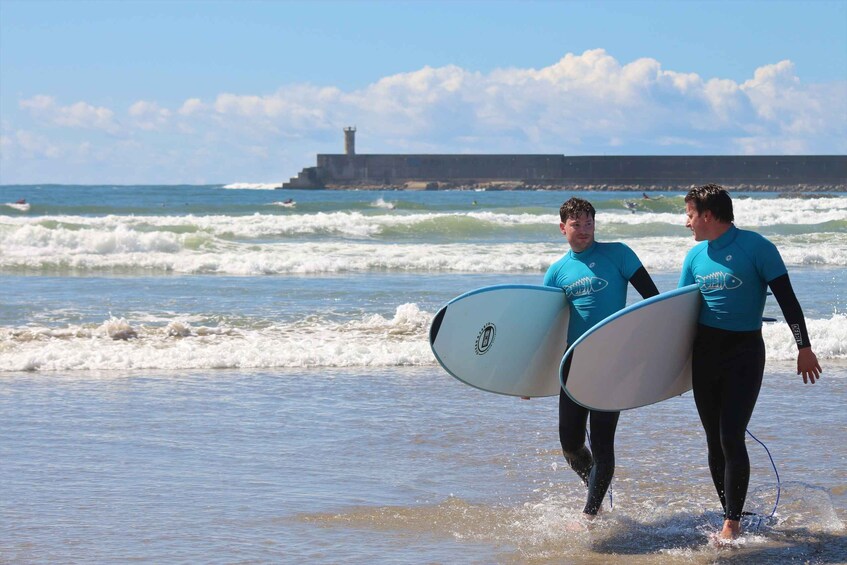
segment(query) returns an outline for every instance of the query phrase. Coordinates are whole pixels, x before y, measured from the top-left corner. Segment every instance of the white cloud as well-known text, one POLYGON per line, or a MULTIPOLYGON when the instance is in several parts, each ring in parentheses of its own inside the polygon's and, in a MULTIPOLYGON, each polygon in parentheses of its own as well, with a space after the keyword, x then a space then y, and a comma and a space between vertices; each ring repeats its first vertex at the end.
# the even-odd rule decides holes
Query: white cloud
POLYGON ((721 77, 704 80, 698 73, 664 69, 659 61, 646 57, 623 64, 601 48, 569 55, 543 68, 502 68, 484 74, 456 66, 428 67, 387 76, 357 90, 307 84, 287 85, 269 94, 223 92, 208 100, 191 96, 172 109, 141 99, 120 112, 82 101, 62 106, 52 96, 36 95, 19 103, 39 123, 75 129, 76 138, 64 142, 53 130, 26 127, 39 136, 20 140, 10 132, 21 127, 4 126, 3 150, 27 148, 26 155, 65 155, 65 159, 108 155, 109 160, 135 161, 137 170, 147 170, 147 162, 180 164, 179 172, 192 167, 206 178, 208 169, 221 170, 230 167, 253 167, 262 160, 300 161, 303 153, 342 151, 342 126, 358 125, 361 152, 634 154, 665 153, 733 154, 843 153, 847 148, 847 82, 804 84, 790 60, 760 66, 748 80, 739 82, 721 77), (123 134, 138 147, 83 138, 91 129, 123 134), (250 156, 249 164, 235 155, 250 156))
POLYGON ((72 128, 97 129, 116 134, 119 130, 119 126, 114 120, 114 112, 107 108, 94 106, 82 101, 66 106, 59 106, 53 97, 42 95, 37 95, 30 99, 21 101, 20 107, 30 111, 34 117, 46 120, 56 125, 72 128))
POLYGON ((129 116, 133 119, 133 124, 137 127, 143 130, 155 130, 160 129, 168 125, 171 114, 170 110, 159 107, 155 102, 138 101, 131 105, 128 111, 129 116))
POLYGON ((777 120, 782 111, 796 109, 796 104, 801 103, 804 96, 798 77, 794 74, 794 66, 791 62, 786 60, 773 65, 767 65, 759 68, 755 71, 753 79, 746 81, 740 87, 748 97, 759 115, 768 120, 777 120))
POLYGON ((3 141, 2 146, 5 153, 14 154, 18 152, 29 158, 42 158, 55 159, 61 157, 62 153, 59 147, 50 141, 47 137, 31 131, 21 130, 17 130, 11 135, 3 136, 3 141))
POLYGON ((56 106, 54 98, 46 95, 36 95, 30 99, 21 101, 19 105, 23 108, 29 109, 34 113, 44 113, 51 112, 56 106))
POLYGON ((665 136, 657 139, 656 142, 659 146, 673 147, 671 146, 682 147, 686 147, 686 146, 698 148, 702 147, 704 144, 697 139, 682 138, 680 137, 665 136))
POLYGON ((223 93, 208 103, 194 97, 185 101, 176 113, 183 119, 178 129, 185 132, 203 128, 282 138, 323 139, 327 132, 340 130, 343 125, 357 124, 374 146, 433 148, 437 151, 596 152, 607 147, 619 152, 645 152, 633 144, 646 140, 651 148, 677 146, 722 152, 738 151, 739 139, 766 135, 795 140, 785 146, 796 147, 796 139, 845 127, 846 118, 829 86, 803 86, 789 61, 763 66, 744 84, 720 78, 704 81, 697 73, 665 70, 657 60, 645 57, 623 65, 601 48, 568 55, 551 65, 540 69, 502 68, 483 75, 452 65, 389 75, 359 90, 345 91, 332 87, 293 84, 268 95, 223 93))
POLYGON ((779 138, 775 139, 768 136, 762 136, 760 137, 742 137, 733 140, 737 152, 746 155, 771 155, 794 154, 803 154, 809 152, 809 145, 807 140, 795 138, 779 138))
POLYGON ((178 111, 179 114, 187 116, 201 112, 207 107, 202 102, 199 98, 192 98, 185 101, 178 111))

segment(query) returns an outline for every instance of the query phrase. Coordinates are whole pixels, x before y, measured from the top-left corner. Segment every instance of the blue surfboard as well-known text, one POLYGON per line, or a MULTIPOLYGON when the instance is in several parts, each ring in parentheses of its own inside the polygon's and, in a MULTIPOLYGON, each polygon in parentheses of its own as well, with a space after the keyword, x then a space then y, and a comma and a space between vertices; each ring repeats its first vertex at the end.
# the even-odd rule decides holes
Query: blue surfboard
POLYGON ((474 290, 451 300, 435 314, 430 330, 430 345, 437 360, 448 373, 464 383, 482 390, 506 395, 533 397, 558 395, 560 390, 559 367, 562 355, 566 348, 569 311, 564 291, 558 288, 530 285, 497 285, 474 290))

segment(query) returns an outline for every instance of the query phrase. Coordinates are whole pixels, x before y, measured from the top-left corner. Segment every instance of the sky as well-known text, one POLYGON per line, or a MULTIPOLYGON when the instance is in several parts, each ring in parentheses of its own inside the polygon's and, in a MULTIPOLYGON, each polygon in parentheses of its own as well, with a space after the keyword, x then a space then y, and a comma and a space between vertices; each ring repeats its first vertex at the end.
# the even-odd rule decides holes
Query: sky
POLYGON ((762 155, 847 153, 847 0, 733 1, 497 1, 266 1, 0 0, 0 184, 150 184, 281 183, 316 162, 316 153, 343 153, 343 127, 355 126, 358 153, 516 153, 586 155, 762 155))

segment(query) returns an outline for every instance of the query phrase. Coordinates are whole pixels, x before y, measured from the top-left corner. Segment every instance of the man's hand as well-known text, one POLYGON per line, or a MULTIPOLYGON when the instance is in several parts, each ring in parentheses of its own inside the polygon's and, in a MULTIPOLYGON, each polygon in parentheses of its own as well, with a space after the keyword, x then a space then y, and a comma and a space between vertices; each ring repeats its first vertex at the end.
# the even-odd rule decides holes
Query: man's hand
POLYGON ((809 383, 814 384, 819 379, 822 372, 822 368, 819 364, 816 356, 810 347, 806 347, 799 350, 797 361, 797 374, 802 374, 804 384, 809 383))

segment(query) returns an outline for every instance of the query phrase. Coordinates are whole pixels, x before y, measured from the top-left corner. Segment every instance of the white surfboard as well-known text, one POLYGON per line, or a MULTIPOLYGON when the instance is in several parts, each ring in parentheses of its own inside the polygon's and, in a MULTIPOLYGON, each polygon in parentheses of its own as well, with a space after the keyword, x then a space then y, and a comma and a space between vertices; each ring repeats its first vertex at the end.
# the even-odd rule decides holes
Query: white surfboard
POLYGON ((560 370, 561 383, 568 395, 577 403, 591 409, 603 411, 619 411, 652 404, 684 393, 691 389, 691 361, 701 299, 698 286, 694 284, 643 300, 612 315, 595 325, 572 344, 562 359, 560 370), (566 379, 563 373, 568 356, 572 361, 566 379))
POLYGON ((499 285, 482 288, 462 295, 449 302, 436 313, 430 329, 430 344, 437 360, 448 373, 466 384, 487 391, 507 395, 530 397, 558 395, 560 390, 559 365, 567 344, 569 313, 564 291, 558 288, 529 285, 499 285))

